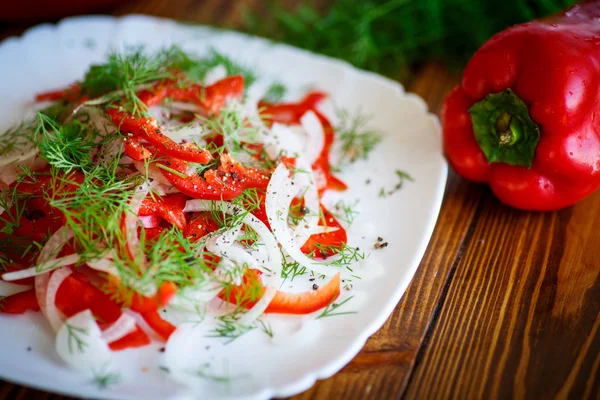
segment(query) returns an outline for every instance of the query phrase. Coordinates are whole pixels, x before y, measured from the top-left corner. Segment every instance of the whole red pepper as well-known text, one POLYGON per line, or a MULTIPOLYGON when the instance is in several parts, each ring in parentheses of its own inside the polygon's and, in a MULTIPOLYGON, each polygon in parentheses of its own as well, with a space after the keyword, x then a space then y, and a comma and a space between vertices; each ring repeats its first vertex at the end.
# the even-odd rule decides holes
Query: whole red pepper
POLYGON ((461 85, 452 91, 445 101, 442 111, 444 150, 450 163, 459 175, 477 182, 487 182, 496 196, 507 205, 527 210, 555 210, 571 205, 594 192, 600 185, 600 119, 595 118, 600 109, 600 21, 600 1, 595 0, 575 6, 561 15, 509 28, 490 39, 471 59, 464 72, 461 85))

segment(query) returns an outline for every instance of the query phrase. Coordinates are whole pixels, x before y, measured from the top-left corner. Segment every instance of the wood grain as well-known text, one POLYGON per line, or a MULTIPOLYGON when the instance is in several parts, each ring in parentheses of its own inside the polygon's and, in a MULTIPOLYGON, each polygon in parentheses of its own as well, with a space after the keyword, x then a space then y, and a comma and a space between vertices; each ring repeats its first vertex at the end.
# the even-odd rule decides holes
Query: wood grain
MULTIPOLYGON (((429 398, 521 398, 600 399, 600 234, 593 221, 600 220, 600 192, 570 209, 552 213, 530 213, 512 210, 498 203, 485 186, 470 184, 450 172, 443 205, 434 234, 419 268, 400 303, 383 327, 369 340, 357 357, 336 375, 319 383, 293 399, 429 398)), ((124 3, 111 12, 116 15, 142 13, 193 22, 233 27, 239 26, 241 21, 240 4, 265 13, 264 3, 259 0, 228 1, 224 0, 135 0, 124 3)), ((420 67, 410 79, 404 81, 408 89, 424 98, 433 112, 438 113, 444 96, 460 77, 438 64, 431 63, 420 67)), ((0 399, 68 399, 61 396, 0 382, 0 399)), ((0 38, 23 32, 23 25, 0 26, 0 38)), ((299 0, 288 0, 285 4, 294 5, 299 0)))
POLYGON ((435 323, 421 360, 411 378, 405 398, 543 398, 599 398, 600 330, 600 237, 596 221, 600 220, 600 192, 575 207, 552 213, 529 213, 510 209, 500 204, 486 191, 471 235, 459 260, 439 317, 435 323))

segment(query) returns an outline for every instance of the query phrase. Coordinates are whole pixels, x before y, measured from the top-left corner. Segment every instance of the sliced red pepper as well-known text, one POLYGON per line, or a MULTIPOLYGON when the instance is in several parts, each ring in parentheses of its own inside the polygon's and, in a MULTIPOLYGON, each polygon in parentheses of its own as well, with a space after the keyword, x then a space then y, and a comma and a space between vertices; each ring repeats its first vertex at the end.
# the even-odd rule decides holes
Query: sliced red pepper
POLYGON ((148 311, 141 314, 143 318, 154 331, 166 341, 168 340, 170 336, 176 329, 174 325, 167 321, 161 318, 157 311, 148 311))
POLYGON ((144 216, 156 214, 168 222, 178 227, 179 229, 184 230, 187 224, 187 222, 183 210, 188 199, 186 195, 179 193, 168 195, 161 197, 157 196, 151 197, 147 197, 142 203, 138 215, 144 216))
MULTIPOLYGON (((78 272, 74 272, 63 281, 56 294, 56 306, 66 317, 70 317, 84 310, 89 309, 98 320, 104 324, 109 324, 113 323, 121 316, 122 312, 121 308, 106 294, 91 284, 85 276, 78 272)), ((131 347, 139 347, 150 343, 150 338, 138 327, 135 331, 110 344, 110 348, 114 350, 120 350, 131 347)))
MULTIPOLYGON (((208 150, 199 148, 194 145, 178 144, 163 133, 155 118, 149 117, 133 117, 127 113, 120 111, 116 108, 110 108, 106 110, 109 117, 122 133, 126 135, 131 135, 143 138, 156 147, 157 150, 167 155, 178 158, 182 160, 204 164, 208 163, 213 158, 208 150)), ((128 152, 131 152, 131 140, 126 145, 128 152)))
POLYGON ((81 88, 79 84, 74 84, 65 89, 56 90, 44 92, 37 94, 35 98, 35 102, 50 101, 60 101, 58 100, 75 101, 81 97, 81 88))
POLYGON ((319 220, 319 225, 334 228, 338 228, 338 230, 330 232, 311 235, 301 249, 306 254, 314 253, 314 257, 325 259, 330 256, 336 254, 335 250, 343 247, 347 242, 347 232, 330 212, 321 205, 321 207, 323 214, 323 218, 319 220))
POLYGON ((164 282, 159 288, 156 294, 152 297, 146 297, 139 294, 134 294, 131 305, 130 306, 131 310, 141 313, 151 311, 155 311, 160 308, 168 305, 177 292, 176 286, 171 282, 164 282))
POLYGON ((39 311, 40 309, 34 289, 30 289, 25 291, 8 296, 3 298, 0 302, 0 313, 9 314, 22 314, 28 310, 39 311))
POLYGON ((220 228, 217 223, 210 217, 210 212, 197 212, 199 213, 194 213, 194 215, 184 231, 184 236, 190 240, 191 242, 195 242, 203 237, 207 234, 215 231, 220 228))
POLYGON ((175 100, 195 103, 204 109, 210 114, 217 114, 225 105, 228 100, 235 98, 239 98, 243 95, 244 87, 244 78, 240 75, 233 75, 225 78, 205 88, 197 84, 193 84, 185 88, 172 87, 168 92, 168 96, 175 100))
POLYGON ((195 172, 188 176, 187 163, 177 159, 171 159, 164 161, 157 162, 157 165, 162 165, 168 169, 161 168, 161 172, 170 182, 175 187, 180 191, 193 198, 208 200, 230 200, 236 197, 248 188, 266 188, 270 179, 269 175, 258 169, 254 168, 246 168, 232 159, 229 155, 223 154, 221 157, 221 165, 215 170, 210 170, 206 171, 203 178, 195 172), (177 173, 170 172, 172 169, 177 173))
POLYGON ((123 350, 129 348, 136 348, 145 346, 151 343, 151 341, 147 334, 136 324, 136 330, 117 340, 110 343, 109 348, 114 351, 123 350))
MULTIPOLYGON (((289 293, 278 291, 273 299, 265 311, 265 313, 293 314, 306 314, 314 312, 324 308, 335 301, 340 293, 340 274, 338 273, 325 285, 321 286, 319 289, 300 293, 289 293)), ((242 285, 233 287, 220 293, 219 296, 222 300, 247 308, 251 308, 264 294, 265 288, 260 286, 259 293, 255 294, 257 285, 260 281, 260 272, 256 270, 248 270, 244 277, 242 285)))

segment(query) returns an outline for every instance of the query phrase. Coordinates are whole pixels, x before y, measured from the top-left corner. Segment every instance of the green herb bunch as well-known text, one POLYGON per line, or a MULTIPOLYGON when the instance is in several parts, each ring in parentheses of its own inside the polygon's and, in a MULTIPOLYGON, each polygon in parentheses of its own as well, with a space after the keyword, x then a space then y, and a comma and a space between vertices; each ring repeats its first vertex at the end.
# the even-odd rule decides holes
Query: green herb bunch
POLYGON ((460 64, 464 62, 491 36, 509 26, 557 12, 573 4, 575 0, 367 0, 363 1, 347 0, 332 0, 329 6, 320 10, 313 1, 307 0, 294 9, 283 7, 282 2, 274 1, 267 6, 270 16, 266 21, 256 13, 244 10, 245 20, 244 29, 252 33, 288 43, 292 45, 345 60, 359 67, 397 76, 407 66, 428 59, 438 59, 460 64))

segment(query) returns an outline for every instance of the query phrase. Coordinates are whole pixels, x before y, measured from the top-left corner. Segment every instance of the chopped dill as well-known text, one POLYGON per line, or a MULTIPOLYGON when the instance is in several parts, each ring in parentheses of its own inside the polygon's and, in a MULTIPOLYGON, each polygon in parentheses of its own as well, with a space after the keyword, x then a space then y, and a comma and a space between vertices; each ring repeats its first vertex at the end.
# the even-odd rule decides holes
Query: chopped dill
POLYGON ((276 81, 271 84, 267 89, 263 98, 264 101, 271 103, 276 103, 281 101, 287 92, 287 88, 282 82, 276 81))
POLYGON ((89 336, 87 329, 75 327, 65 321, 65 326, 67 330, 68 336, 68 348, 70 353, 74 353, 75 350, 81 353, 85 350, 88 345, 86 341, 81 336, 89 336))
POLYGON ((339 303, 332 302, 315 318, 318 319, 335 316, 343 315, 356 314, 358 311, 348 311, 338 312, 337 310, 351 300, 355 296, 352 296, 339 303))
POLYGON ((115 385, 119 384, 121 382, 122 378, 121 374, 117 372, 109 372, 111 371, 102 372, 92 371, 93 375, 92 382, 98 389, 103 390, 115 385))
POLYGON ((382 140, 380 131, 366 128, 371 118, 363 114, 358 109, 356 113, 351 113, 347 110, 341 108, 336 110, 340 122, 336 129, 337 134, 336 139, 340 142, 341 148, 341 162, 345 164, 353 163, 358 160, 366 160, 369 155, 382 140))
POLYGON ((334 205, 335 213, 336 218, 346 223, 349 228, 352 224, 360 213, 355 209, 359 201, 357 200, 352 204, 347 204, 345 201, 341 200, 334 205))

